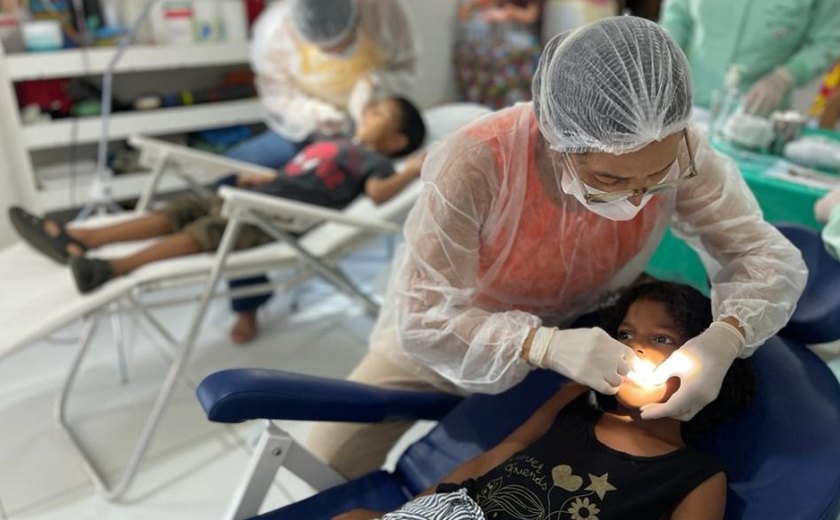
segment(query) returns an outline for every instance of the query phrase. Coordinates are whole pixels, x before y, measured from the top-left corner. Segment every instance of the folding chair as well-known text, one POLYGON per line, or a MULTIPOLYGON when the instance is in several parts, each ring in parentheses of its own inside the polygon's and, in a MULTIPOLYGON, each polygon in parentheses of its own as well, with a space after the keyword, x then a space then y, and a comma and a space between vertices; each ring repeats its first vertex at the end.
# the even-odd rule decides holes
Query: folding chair
MULTIPOLYGON (((362 302, 369 312, 375 313, 379 305, 332 262, 373 234, 396 233, 420 191, 419 183, 414 183, 388 201, 378 206, 363 196, 341 212, 231 188, 220 189, 229 222, 217 253, 194 255, 151 264, 108 283, 90 295, 78 295, 67 268, 59 267, 20 243, 0 253, 0 274, 7 283, 8 292, 17 296, 4 301, 0 310, 0 323, 9 333, 0 342, 0 359, 34 341, 50 335, 76 321, 84 322, 76 353, 57 399, 56 419, 102 496, 116 500, 127 491, 148 448, 174 387, 189 360, 211 300, 257 294, 276 287, 263 285, 235 291, 218 290, 218 282, 223 278, 239 278, 284 269, 294 269, 293 276, 277 285, 286 289, 314 275, 324 279, 345 294, 362 302), (133 311, 171 347, 171 365, 123 474, 110 486, 67 420, 67 400, 101 320, 110 317, 116 334, 121 378, 126 379, 119 315, 133 311), (198 305, 185 338, 179 341, 149 311, 154 308, 198 300, 198 305), (231 252, 242 223, 255 223, 279 241, 250 251, 231 252), (168 295, 149 302, 147 296, 189 284, 201 291, 190 296, 168 295), (291 232, 308 230, 299 240, 291 232)), ((260 175, 273 171, 150 138, 132 137, 129 141, 140 150, 143 163, 153 168, 150 180, 140 199, 136 212, 148 211, 164 175, 173 173, 198 190, 201 185, 193 176, 204 173, 206 179, 233 172, 260 175)), ((478 105, 464 103, 439 106, 424 112, 431 142, 490 112, 478 105)), ((142 242, 106 248, 92 255, 105 257, 126 253, 146 245, 142 242)), ((108 216, 87 224, 112 223, 126 216, 108 216)))
MULTIPOLYGON (((377 388, 356 383, 254 369, 238 369, 218 372, 205 378, 196 393, 210 421, 232 423, 258 419, 265 420, 264 430, 223 520, 239 520, 255 517, 261 520, 326 519, 353 508, 390 511, 448 474, 455 466, 496 445, 565 382, 553 373, 536 371, 522 384, 499 396, 474 395, 459 402, 454 396, 377 388), (378 471, 348 483, 318 461, 271 420, 378 422, 402 418, 439 420, 437 427, 402 453, 394 472, 378 471), (272 479, 281 465, 321 492, 311 498, 256 517, 272 479)), ((744 520, 786 518, 837 520, 840 504, 840 384, 825 364, 805 347, 817 337, 824 341, 840 340, 840 328, 834 318, 840 310, 840 300, 814 288, 838 286, 840 279, 836 270, 814 268, 820 260, 816 247, 803 251, 812 275, 795 317, 811 328, 799 328, 795 322, 760 348, 752 358, 758 393, 749 410, 733 421, 718 427, 704 438, 702 448, 721 457, 727 468, 729 484, 726 518, 744 520), (809 317, 825 316, 825 323, 809 317)), ((800 247, 812 247, 820 237, 812 230, 780 225, 780 229, 800 247)))

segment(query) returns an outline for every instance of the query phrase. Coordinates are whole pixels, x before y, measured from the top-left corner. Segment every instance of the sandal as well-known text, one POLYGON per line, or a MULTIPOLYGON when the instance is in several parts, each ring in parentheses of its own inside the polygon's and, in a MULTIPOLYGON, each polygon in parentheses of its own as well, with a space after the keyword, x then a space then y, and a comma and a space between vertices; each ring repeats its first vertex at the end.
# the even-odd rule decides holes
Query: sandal
POLYGON ((87 251, 87 246, 69 235, 64 226, 56 223, 59 229, 59 234, 54 237, 49 235, 45 228, 46 219, 34 215, 19 207, 11 207, 8 213, 10 221, 20 237, 38 251, 57 262, 61 264, 67 264, 70 255, 67 251, 68 245, 75 245, 83 252, 87 251))
POLYGON ((109 262, 105 260, 80 257, 69 257, 69 265, 77 287, 80 293, 86 294, 96 289, 114 277, 113 270, 109 262))

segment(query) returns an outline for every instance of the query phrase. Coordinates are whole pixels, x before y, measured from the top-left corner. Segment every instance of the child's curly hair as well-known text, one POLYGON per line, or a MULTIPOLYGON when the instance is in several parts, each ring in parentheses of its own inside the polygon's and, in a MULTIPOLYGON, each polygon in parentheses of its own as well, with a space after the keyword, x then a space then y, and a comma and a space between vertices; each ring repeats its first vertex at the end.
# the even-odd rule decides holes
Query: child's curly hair
MULTIPOLYGON (((619 327, 631 305, 636 301, 645 300, 662 303, 683 337, 689 339, 697 336, 712 324, 711 301, 698 291, 686 285, 661 281, 650 281, 629 288, 620 298, 616 304, 602 312, 600 316, 600 327, 616 338, 619 327)), ((744 411, 750 405, 755 393, 755 384, 750 359, 736 359, 725 376, 718 397, 704 408, 693 418, 682 425, 682 433, 686 442, 691 443, 697 441, 697 436, 709 430, 714 426, 732 419, 744 411)), ((599 406, 606 410, 614 409, 617 405, 614 397, 597 394, 599 406)))

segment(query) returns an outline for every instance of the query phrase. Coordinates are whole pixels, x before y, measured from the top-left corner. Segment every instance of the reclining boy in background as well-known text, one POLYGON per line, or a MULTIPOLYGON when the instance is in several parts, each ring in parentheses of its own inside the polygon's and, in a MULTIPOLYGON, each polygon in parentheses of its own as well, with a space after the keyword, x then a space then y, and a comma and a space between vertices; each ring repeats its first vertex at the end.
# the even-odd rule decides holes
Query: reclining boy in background
MULTIPOLYGON (((426 129, 420 112, 412 103, 402 97, 391 97, 370 105, 365 110, 352 139, 320 139, 307 146, 274 177, 241 175, 236 178, 237 186, 257 192, 338 209, 343 208, 363 192, 377 204, 386 201, 419 176, 422 159, 421 154, 408 162, 397 176, 391 160, 415 152, 424 142, 426 129)), ((115 277, 125 275, 147 264, 169 258, 214 251, 218 248, 227 222, 220 214, 222 203, 220 197, 189 194, 172 199, 159 210, 121 223, 96 228, 66 227, 57 222, 32 215, 22 208, 14 207, 9 210, 10 220, 21 237, 36 249, 59 263, 69 264, 79 292, 88 293, 115 277), (162 237, 150 246, 132 255, 108 260, 84 257, 87 250, 119 242, 139 240, 162 237)), ((256 225, 244 225, 234 248, 241 249, 255 247, 275 240, 256 225)), ((231 336, 237 341, 237 331, 244 332, 245 342, 256 334, 256 308, 240 314, 231 336)))
POLYGON ((644 385, 640 363, 647 363, 650 371, 685 342, 712 324, 711 301, 689 286, 655 281, 632 287, 607 314, 601 327, 635 351, 634 373, 628 375, 615 397, 601 395, 574 382, 563 387, 514 432, 494 448, 466 462, 432 488, 397 511, 387 514, 359 509, 339 515, 332 520, 418 520, 429 519, 514 520, 526 519, 673 520, 720 520, 724 516, 727 488, 725 470, 718 460, 690 446, 699 433, 746 410, 755 391, 749 360, 736 359, 725 377, 719 397, 686 423, 673 419, 641 420, 639 408, 647 404, 665 401, 679 387, 677 378, 655 387, 644 385))

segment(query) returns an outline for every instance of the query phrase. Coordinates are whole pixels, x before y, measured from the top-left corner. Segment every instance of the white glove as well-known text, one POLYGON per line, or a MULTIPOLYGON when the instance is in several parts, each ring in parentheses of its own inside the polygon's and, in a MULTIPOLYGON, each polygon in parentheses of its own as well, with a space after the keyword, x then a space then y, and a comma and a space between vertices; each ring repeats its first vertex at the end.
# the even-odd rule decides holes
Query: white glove
POLYGON ((651 378, 651 384, 664 384, 671 376, 680 378, 680 387, 666 402, 646 405, 641 408, 641 418, 646 419, 669 417, 684 421, 689 420, 718 396, 723 380, 732 363, 744 350, 745 342, 744 338, 738 329, 724 322, 713 322, 710 327, 675 351, 655 369, 651 378))
POLYGON ((361 119, 364 109, 374 100, 375 86, 374 81, 368 77, 357 81, 352 90, 347 105, 348 113, 357 124, 361 119))
POLYGON ((563 329, 540 327, 534 335, 528 357, 530 363, 535 366, 553 370, 580 384, 587 386, 600 393, 612 395, 616 393, 624 375, 630 371, 630 362, 635 356, 630 348, 613 338, 602 329, 598 328, 563 329))
POLYGON ((814 210, 816 220, 821 223, 825 223, 829 221, 829 217, 834 209, 840 205, 840 188, 837 188, 817 201, 814 210))
POLYGON ((347 135, 351 132, 352 126, 352 122, 349 117, 339 112, 337 116, 323 119, 318 122, 316 128, 317 133, 324 137, 334 137, 347 135))
POLYGON ((784 67, 778 67, 772 72, 766 75, 755 83, 751 89, 747 92, 744 103, 744 108, 747 113, 757 115, 768 115, 779 107, 784 97, 793 86, 794 80, 790 72, 784 67))

